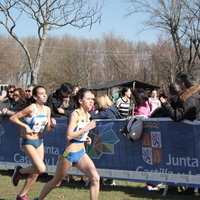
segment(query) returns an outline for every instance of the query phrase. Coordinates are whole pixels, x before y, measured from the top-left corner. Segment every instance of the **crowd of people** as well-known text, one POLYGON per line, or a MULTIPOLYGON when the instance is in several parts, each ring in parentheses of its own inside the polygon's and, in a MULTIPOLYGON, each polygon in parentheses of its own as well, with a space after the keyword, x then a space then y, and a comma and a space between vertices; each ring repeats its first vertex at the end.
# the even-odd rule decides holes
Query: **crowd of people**
MULTIPOLYGON (((120 97, 114 102, 105 94, 96 96, 92 91, 77 85, 72 86, 70 83, 64 83, 56 91, 49 95, 46 94, 46 89, 42 86, 38 86, 34 84, 28 85, 26 91, 14 85, 7 86, 7 96, 0 99, 2 103, 6 106, 1 109, 1 121, 6 115, 10 116, 10 121, 14 123, 20 127, 20 136, 22 140, 21 144, 22 148, 30 160, 32 166, 26 167, 16 166, 12 178, 13 185, 17 186, 19 181, 24 174, 29 174, 22 189, 15 199, 20 200, 28 200, 27 193, 36 180, 39 174, 44 173, 46 169, 44 162, 44 149, 42 133, 45 128, 48 133, 52 131, 56 125, 56 118, 69 118, 66 133, 66 146, 59 152, 57 169, 52 180, 45 184, 36 200, 43 200, 49 194, 51 190, 59 186, 61 182, 65 177, 70 168, 74 165, 88 177, 91 182, 90 187, 90 199, 94 200, 98 199, 100 177, 93 163, 84 150, 84 145, 91 145, 91 140, 88 136, 88 132, 96 126, 94 119, 111 119, 122 118, 127 120, 136 115, 145 115, 148 117, 162 117, 166 116, 177 122, 187 119, 192 121, 200 116, 200 87, 193 76, 189 74, 181 74, 179 78, 179 83, 170 83, 168 95, 162 95, 158 96, 158 91, 154 88, 149 93, 141 88, 132 88, 126 87, 122 88, 120 97)), ((152 190, 158 187, 154 185, 146 184, 145 189, 152 190)), ((114 180, 108 179, 104 182, 110 185, 115 185, 114 180)))

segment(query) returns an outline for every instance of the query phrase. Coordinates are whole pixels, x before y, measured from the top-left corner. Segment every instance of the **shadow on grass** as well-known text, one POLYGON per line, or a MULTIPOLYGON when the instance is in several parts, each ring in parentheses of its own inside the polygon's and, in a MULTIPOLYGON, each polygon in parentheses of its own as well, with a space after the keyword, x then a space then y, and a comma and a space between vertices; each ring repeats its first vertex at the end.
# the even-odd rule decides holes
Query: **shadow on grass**
MULTIPOLYGON (((165 200, 188 200, 192 199, 195 200, 200 199, 199 196, 191 195, 181 195, 180 193, 176 192, 169 191, 166 196, 162 196, 163 190, 164 189, 157 191, 150 191, 139 188, 141 187, 125 186, 121 185, 111 186, 101 185, 100 187, 100 191, 106 192, 111 191, 114 193, 120 191, 127 195, 131 197, 138 198, 140 198, 156 200, 160 199, 165 200)), ((77 181, 68 182, 65 180, 62 181, 60 188, 67 188, 67 187, 72 189, 74 188, 82 190, 85 190, 87 187, 89 190, 89 186, 85 186, 85 184, 80 182, 80 178, 78 177, 77 181)), ((39 176, 37 182, 47 183, 49 181, 53 178, 53 175, 51 174, 44 173, 39 176)), ((11 177, 13 173, 13 170, 0 170, 0 174, 3 176, 9 176, 11 177)), ((26 177, 26 176, 22 177, 25 181, 26 177)), ((1 200, 6 200, 4 199, 0 199, 1 200)))
MULTIPOLYGON (((0 174, 3 176, 12 176, 14 170, 8 170, 10 169, 6 170, 0 170, 0 174)), ((1 200, 1 199, 0 198, 0 200, 1 200)))
MULTIPOLYGON (((104 191, 107 192, 111 191, 113 193, 120 191, 127 195, 131 197, 137 198, 141 198, 155 200, 161 199, 164 200, 191 200, 191 199, 195 200, 200 199, 199 196, 191 195, 183 195, 179 192, 169 191, 166 196, 162 196, 163 192, 163 189, 156 191, 150 191, 139 188, 141 187, 125 186, 121 185, 117 186, 118 185, 114 186, 101 185, 100 187, 100 191, 104 191)), ((80 181, 77 181, 80 180, 79 176, 78 178, 76 181, 68 182, 66 181, 68 180, 63 180, 61 184, 60 188, 71 188, 71 189, 75 188, 81 190, 85 190, 87 187, 89 190, 89 186, 85 186, 85 183, 81 183, 80 181)), ((39 178, 38 181, 45 182, 47 182, 53 178, 53 175, 49 175, 49 176, 44 178, 42 177, 39 178)))

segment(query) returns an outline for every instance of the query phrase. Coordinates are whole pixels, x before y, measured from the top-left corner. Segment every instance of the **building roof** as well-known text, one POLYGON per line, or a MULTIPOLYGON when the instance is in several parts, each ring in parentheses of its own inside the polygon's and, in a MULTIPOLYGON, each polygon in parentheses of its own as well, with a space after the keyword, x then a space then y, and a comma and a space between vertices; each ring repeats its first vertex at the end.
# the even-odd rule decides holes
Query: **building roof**
POLYGON ((160 87, 145 83, 135 80, 131 80, 127 81, 110 81, 102 83, 88 87, 88 89, 95 90, 104 90, 119 86, 121 87, 142 88, 146 90, 149 90, 154 88, 156 89, 160 89, 160 87))

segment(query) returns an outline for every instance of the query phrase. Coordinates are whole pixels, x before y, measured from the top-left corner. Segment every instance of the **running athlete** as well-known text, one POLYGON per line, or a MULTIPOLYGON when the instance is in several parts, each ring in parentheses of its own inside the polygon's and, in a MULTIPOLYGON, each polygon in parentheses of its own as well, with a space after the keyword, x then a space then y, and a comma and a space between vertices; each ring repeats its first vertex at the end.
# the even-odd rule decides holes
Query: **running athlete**
POLYGON ((56 171, 54 176, 52 180, 45 184, 38 198, 35 198, 35 200, 43 200, 50 192, 53 188, 59 187, 63 179, 66 175, 72 166, 73 165, 87 176, 91 180, 90 191, 90 200, 97 200, 99 192, 99 176, 95 166, 93 162, 85 152, 84 143, 91 144, 91 140, 88 136, 88 131, 96 127, 95 121, 90 121, 90 116, 88 112, 94 104, 94 97, 93 93, 89 90, 82 88, 77 93, 75 97, 77 106, 78 108, 72 112, 69 118, 69 122, 66 134, 67 144, 60 152, 60 154, 58 157, 58 163, 56 171))
POLYGON ((22 140, 21 143, 22 148, 28 157, 32 165, 23 169, 21 166, 15 166, 14 173, 12 177, 13 186, 17 186, 19 181, 22 177, 23 174, 30 174, 27 179, 19 195, 17 195, 16 200, 28 200, 27 193, 33 184, 36 180, 39 174, 44 173, 46 169, 45 165, 43 161, 44 155, 44 149, 42 133, 45 127, 47 132, 52 131, 56 124, 56 120, 52 118, 50 120, 51 112, 50 108, 44 105, 47 99, 46 89, 42 86, 36 86, 33 90, 33 98, 35 102, 21 111, 10 117, 10 120, 14 123, 20 126, 22 140))

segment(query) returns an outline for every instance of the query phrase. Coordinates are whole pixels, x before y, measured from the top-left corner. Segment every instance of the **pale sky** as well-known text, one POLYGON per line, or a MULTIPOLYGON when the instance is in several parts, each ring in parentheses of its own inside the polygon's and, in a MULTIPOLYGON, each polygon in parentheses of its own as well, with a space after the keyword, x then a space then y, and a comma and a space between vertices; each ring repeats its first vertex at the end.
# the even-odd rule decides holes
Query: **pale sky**
MULTIPOLYGON (((139 14, 135 14, 131 16, 125 17, 129 4, 121 2, 123 0, 107 0, 108 4, 103 10, 102 19, 100 24, 94 24, 91 30, 89 32, 89 27, 87 27, 80 29, 69 26, 64 27, 49 32, 49 34, 54 35, 61 36, 64 34, 68 34, 77 37, 81 37, 90 39, 102 38, 102 34, 111 32, 115 33, 115 36, 121 36, 125 39, 135 42, 144 41, 151 43, 155 42, 158 35, 158 31, 153 31, 147 30, 149 31, 140 32, 143 28, 141 24, 141 20, 146 16, 139 14)), ((30 23, 30 19, 24 18, 21 21, 19 26, 16 32, 19 37, 24 37, 34 35, 38 33, 33 31, 35 25, 30 23)), ((0 34, 6 34, 6 30, 0 25, 0 34)))

